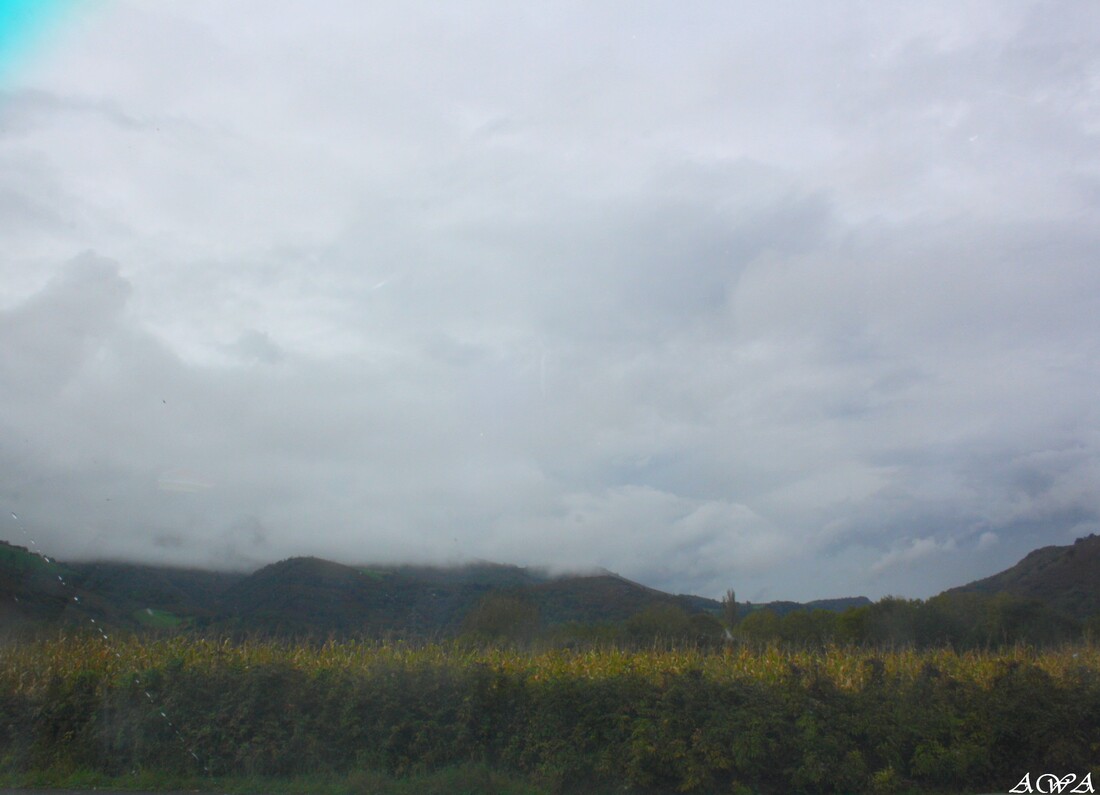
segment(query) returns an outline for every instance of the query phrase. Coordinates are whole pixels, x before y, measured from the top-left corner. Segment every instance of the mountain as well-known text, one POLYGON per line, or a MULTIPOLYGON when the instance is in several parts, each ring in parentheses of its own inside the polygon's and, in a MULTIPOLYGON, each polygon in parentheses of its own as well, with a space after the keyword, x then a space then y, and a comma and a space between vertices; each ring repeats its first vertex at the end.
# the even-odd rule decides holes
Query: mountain
POLYGON ((743 618, 757 610, 768 609, 780 617, 795 612, 802 611, 825 610, 831 612, 843 612, 850 608, 860 607, 872 604, 871 600, 866 597, 860 596, 818 600, 802 603, 787 601, 775 601, 761 604, 741 603, 739 607, 739 615, 743 618))
POLYGON ((68 579, 72 587, 99 595, 127 614, 155 607, 160 610, 186 615, 206 615, 217 611, 220 600, 231 587, 245 578, 245 574, 116 562, 70 563, 71 574, 68 579))
MULTIPOLYGON (((620 622, 654 608, 675 608, 690 614, 721 614, 721 603, 704 597, 668 594, 603 570, 583 575, 554 575, 544 570, 484 562, 448 567, 401 565, 347 565, 312 557, 296 557, 268 565, 248 574, 113 562, 62 564, 0 541, 0 631, 11 635, 53 628, 91 626, 129 631, 197 631, 211 634, 334 637, 360 636, 445 637, 459 634, 467 617, 490 595, 500 595, 532 606, 544 626, 572 623, 596 624, 620 622)), ((802 604, 788 602, 763 604, 781 614, 801 609, 839 609, 868 602, 861 598, 802 604)))
POLYGON ((471 570, 457 570, 454 579, 449 579, 440 572, 409 567, 353 567, 311 557, 299 557, 265 566, 232 586, 222 597, 219 612, 205 625, 207 629, 286 635, 372 635, 391 634, 422 636, 452 631, 467 611, 486 593, 498 586, 483 583, 471 570))
POLYGON ((544 621, 551 624, 575 622, 621 621, 652 607, 666 605, 678 607, 690 613, 717 612, 721 604, 714 600, 690 596, 674 596, 642 585, 613 574, 598 574, 593 576, 564 577, 530 587, 525 593, 539 608, 544 621))
POLYGON ((131 630, 177 627, 214 612, 221 596, 231 585, 246 575, 136 564, 107 562, 63 564, 19 546, 0 541, 0 636, 19 635, 50 627, 86 627, 94 621, 99 626, 131 630))
POLYGON ((40 555, 35 554, 23 547, 0 542, 0 627, 5 635, 18 634, 33 627, 57 622, 65 612, 71 602, 70 590, 64 581, 70 570, 40 555))
POLYGON ((990 595, 1005 593, 1025 599, 1035 600, 1058 612, 1078 620, 1083 620, 1100 613, 1100 536, 1091 535, 1077 539, 1073 545, 1044 547, 1031 552, 1013 567, 994 575, 944 592, 947 596, 975 592, 990 595))
POLYGON ((536 607, 543 623, 621 621, 654 605, 674 605, 693 613, 719 608, 719 603, 699 597, 677 597, 610 574, 554 577, 542 572, 519 567, 482 563, 449 568, 418 566, 387 566, 356 567, 308 557, 294 558, 266 566, 232 586, 221 598, 222 612, 204 626, 211 629, 259 631, 283 635, 324 634, 450 635, 458 632, 466 615, 489 594, 508 594, 536 607))

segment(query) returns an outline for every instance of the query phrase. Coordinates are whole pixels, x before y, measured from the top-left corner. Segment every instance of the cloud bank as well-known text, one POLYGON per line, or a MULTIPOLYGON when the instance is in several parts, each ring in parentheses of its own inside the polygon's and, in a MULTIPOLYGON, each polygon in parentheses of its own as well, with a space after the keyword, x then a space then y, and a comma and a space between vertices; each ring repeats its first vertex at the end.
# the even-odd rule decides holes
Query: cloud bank
POLYGON ((1099 525, 1097 416, 1100 217, 1100 11, 1084 4, 988 3, 767 8, 560 5, 552 11, 487 2, 452 10, 414 3, 393 10, 331 1, 305 11, 292 5, 195 3, 168 8, 121 2, 75 10, 41 50, 0 86, 0 482, 1 536, 63 557, 110 557, 244 568, 297 553, 360 561, 488 559, 569 568, 605 567, 662 589, 763 599, 895 593, 921 597, 1008 566, 1036 545, 1066 543, 1099 525))

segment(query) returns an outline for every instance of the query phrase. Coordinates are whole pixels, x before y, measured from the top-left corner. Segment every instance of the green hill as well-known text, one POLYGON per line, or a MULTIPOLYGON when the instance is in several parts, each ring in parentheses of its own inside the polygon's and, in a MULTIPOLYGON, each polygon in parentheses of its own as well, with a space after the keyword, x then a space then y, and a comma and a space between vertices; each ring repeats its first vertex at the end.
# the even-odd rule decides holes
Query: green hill
POLYGON ((1091 535, 1077 539, 1073 545, 1044 547, 1031 552, 1013 567, 994 575, 944 592, 948 596, 973 592, 991 595, 1003 593, 1024 599, 1037 601, 1049 608, 1079 621, 1084 620, 1100 613, 1100 536, 1091 535))
POLYGON ((285 635, 376 635, 430 636, 454 632, 465 615, 485 594, 502 587, 500 583, 527 582, 521 568, 484 565, 446 569, 423 567, 348 566, 311 557, 291 558, 264 567, 233 585, 222 596, 218 613, 205 625, 207 629, 285 635))
POLYGON ((37 627, 59 625, 66 613, 70 610, 76 595, 65 581, 72 570, 22 547, 0 541, 0 636, 20 635, 37 627))
MULTIPOLYGON (((453 566, 395 565, 346 565, 313 557, 292 558, 262 567, 251 574, 219 572, 119 562, 61 564, 0 541, 0 631, 24 633, 66 626, 92 626, 138 632, 195 631, 214 634, 296 637, 377 637, 440 638, 460 633, 468 616, 490 595, 499 594, 529 605, 543 627, 568 624, 604 624, 622 622, 647 610, 674 608, 690 615, 721 613, 721 603, 699 596, 668 594, 605 571, 582 575, 553 575, 544 570, 484 562, 453 566)), ((770 603, 780 613, 811 607, 792 603, 770 603)), ((830 601, 835 610, 866 599, 830 601)))
POLYGON ((579 577, 565 577, 536 585, 527 590, 527 596, 538 606, 545 623, 621 621, 653 606, 666 605, 679 607, 690 613, 699 612, 715 612, 721 608, 719 602, 699 597, 683 597, 671 595, 610 574, 579 577))
MULTIPOLYGON (((506 593, 536 605, 543 623, 620 621, 657 604, 677 605, 690 612, 699 612, 700 597, 676 597, 612 575, 554 578, 518 567, 483 563, 451 568, 400 566, 353 567, 313 558, 294 558, 264 567, 231 587, 222 598, 222 611, 209 622, 208 628, 295 635, 393 634, 419 636, 449 635, 458 631, 466 615, 489 593, 506 593)), ((701 599, 704 605, 717 609, 719 603, 701 599)))

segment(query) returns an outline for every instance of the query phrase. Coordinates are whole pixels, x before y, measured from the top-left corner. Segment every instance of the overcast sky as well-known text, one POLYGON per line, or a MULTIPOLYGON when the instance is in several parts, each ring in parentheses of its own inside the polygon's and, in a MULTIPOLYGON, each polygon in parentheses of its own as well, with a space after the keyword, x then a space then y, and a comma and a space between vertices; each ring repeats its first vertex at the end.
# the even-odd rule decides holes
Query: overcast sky
POLYGON ((1093 2, 974 2, 406 3, 191 1, 62 4, 36 28, 5 39, 0 84, 0 537, 65 559, 112 558, 245 568, 304 553, 350 562, 490 560, 571 568, 601 566, 664 590, 765 601, 850 595, 923 597, 1010 566, 1031 549, 1095 532, 1100 522, 1100 7, 1093 2))

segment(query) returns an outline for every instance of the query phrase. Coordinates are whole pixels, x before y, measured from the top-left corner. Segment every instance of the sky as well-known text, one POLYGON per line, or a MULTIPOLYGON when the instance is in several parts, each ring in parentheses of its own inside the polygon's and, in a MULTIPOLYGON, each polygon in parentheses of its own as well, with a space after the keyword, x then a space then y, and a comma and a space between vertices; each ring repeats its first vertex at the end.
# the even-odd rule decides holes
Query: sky
POLYGON ((563 3, 198 0, 39 3, 40 20, 0 12, 0 538, 67 560, 106 558, 248 570, 296 554, 356 563, 493 561, 574 571, 602 567, 663 590, 758 601, 895 594, 918 599, 1009 567, 1032 549, 1097 532, 1100 511, 1100 4, 1068 1, 563 3))

